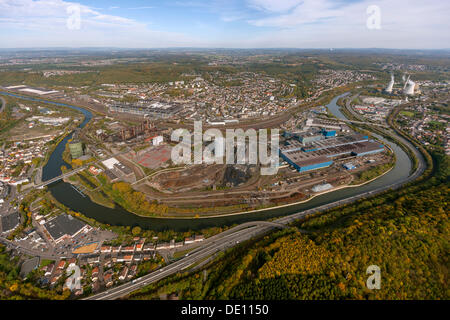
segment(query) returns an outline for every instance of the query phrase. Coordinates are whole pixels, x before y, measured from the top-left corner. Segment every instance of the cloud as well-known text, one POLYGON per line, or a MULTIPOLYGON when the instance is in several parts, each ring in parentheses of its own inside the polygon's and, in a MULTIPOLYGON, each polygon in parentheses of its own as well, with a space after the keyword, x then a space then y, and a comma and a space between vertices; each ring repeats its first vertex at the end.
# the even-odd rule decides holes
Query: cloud
MULTIPOLYGON (((172 2, 171 6, 183 6, 182 15, 177 23, 169 18, 165 29, 151 30, 157 26, 151 24, 154 11, 148 10, 147 20, 140 21, 120 16, 120 10, 112 11, 79 4, 65 0, 0 0, 0 47, 83 46, 152 47, 186 46, 213 47, 297 47, 301 48, 352 47, 421 48, 439 48, 448 47, 450 40, 448 12, 450 12, 450 2, 439 0, 350 0, 245 0, 245 6, 239 0, 220 0, 172 2), (377 5, 381 10, 381 30, 369 30, 366 25, 368 17, 366 10, 369 5, 377 5), (80 30, 69 30, 67 26, 68 15, 67 8, 75 5, 80 9, 81 25, 80 30), (165 31, 174 29, 180 32, 165 31)), ((161 14, 170 15, 172 10, 167 10, 161 14)), ((164 28, 164 22, 160 23, 159 28, 164 28)), ((135 11, 130 10, 126 13, 130 15, 135 11)))
POLYGON ((233 22, 235 21, 244 19, 246 16, 242 14, 224 14, 222 15, 221 15, 220 19, 225 22, 233 22))
POLYGON ((284 12, 289 10, 295 7, 300 4, 303 0, 247 0, 247 5, 258 10, 262 10, 270 12, 284 12))
MULTIPOLYGON (((343 11, 335 8, 335 4, 328 0, 306 0, 302 1, 286 0, 286 2, 280 6, 275 7, 275 2, 273 5, 272 11, 278 12, 285 8, 293 9, 288 14, 280 14, 260 19, 247 21, 251 24, 257 26, 282 27, 290 27, 302 24, 313 23, 323 19, 327 19, 337 17, 343 15, 343 11)), ((272 3, 270 0, 250 0, 266 3, 264 2, 272 3)))
POLYGON ((144 23, 116 15, 104 14, 101 10, 77 3, 61 0, 18 0, 14 1, 0 0, 0 28, 9 32, 0 32, 0 47, 32 47, 55 46, 68 46, 72 47, 83 46, 148 47, 181 46, 196 43, 195 39, 190 38, 182 33, 160 31, 147 29, 148 23, 144 23), (68 19, 79 10, 80 16, 80 28, 69 28, 68 19), (15 33, 14 37, 9 35, 15 33), (67 10, 72 7, 72 11, 67 10))
POLYGON ((79 10, 82 24, 94 26, 135 26, 140 25, 136 21, 118 16, 103 14, 87 6, 76 3, 59 0, 40 0, 36 1, 30 0, 18 0, 12 1, 4 0, 0 0, 0 18, 13 18, 9 26, 12 27, 16 22, 19 27, 26 27, 28 23, 31 28, 51 29, 64 27, 68 18, 75 12, 79 10), (74 10, 70 11, 71 7, 74 10))
POLYGON ((127 9, 131 10, 135 10, 148 9, 152 9, 156 7, 150 6, 141 6, 139 7, 135 7, 127 8, 127 9))

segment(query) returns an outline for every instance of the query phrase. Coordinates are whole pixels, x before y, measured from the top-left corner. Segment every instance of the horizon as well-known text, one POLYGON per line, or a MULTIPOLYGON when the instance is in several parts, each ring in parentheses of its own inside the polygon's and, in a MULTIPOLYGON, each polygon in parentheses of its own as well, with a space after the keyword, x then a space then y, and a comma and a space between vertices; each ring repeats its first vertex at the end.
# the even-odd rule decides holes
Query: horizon
POLYGON ((131 50, 196 50, 200 51, 203 50, 243 50, 241 51, 250 50, 277 50, 286 51, 290 50, 307 51, 307 50, 314 51, 341 51, 346 50, 351 51, 355 51, 359 50, 364 51, 374 50, 397 51, 414 51, 418 52, 423 51, 450 51, 450 48, 394 48, 372 47, 344 47, 322 48, 307 47, 303 48, 299 47, 251 47, 247 48, 243 47, 175 47, 177 46, 169 47, 113 47, 115 46, 93 47, 86 46, 76 47, 62 46, 60 47, 0 47, 0 51, 11 50, 11 51, 44 50, 68 50, 66 51, 75 50, 116 50, 120 51, 131 50))

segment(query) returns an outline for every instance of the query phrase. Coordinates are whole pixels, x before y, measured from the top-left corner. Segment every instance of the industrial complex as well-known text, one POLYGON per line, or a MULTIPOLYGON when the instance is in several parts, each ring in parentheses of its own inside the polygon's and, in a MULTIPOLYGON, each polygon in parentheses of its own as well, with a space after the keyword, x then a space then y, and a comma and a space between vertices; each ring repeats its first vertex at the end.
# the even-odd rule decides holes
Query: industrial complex
POLYGON ((327 167, 333 164, 333 159, 338 157, 347 156, 362 156, 376 153, 384 151, 384 145, 369 139, 369 137, 361 134, 344 134, 340 136, 336 136, 336 131, 331 131, 323 129, 320 134, 316 131, 311 131, 293 135, 285 141, 284 145, 280 147, 280 156, 288 163, 300 172, 303 172, 317 169, 327 167))
POLYGON ((111 105, 108 110, 112 113, 126 113, 138 115, 143 116, 149 116, 155 118, 169 118, 180 112, 183 108, 180 104, 172 103, 166 103, 151 101, 142 101, 138 104, 123 104, 111 105))

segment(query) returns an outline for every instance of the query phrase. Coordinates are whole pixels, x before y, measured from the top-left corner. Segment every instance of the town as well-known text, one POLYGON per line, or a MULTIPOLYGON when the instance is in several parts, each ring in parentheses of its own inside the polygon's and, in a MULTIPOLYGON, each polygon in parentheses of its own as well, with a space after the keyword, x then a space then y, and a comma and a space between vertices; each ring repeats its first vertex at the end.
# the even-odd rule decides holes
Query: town
MULTIPOLYGON (((424 146, 444 149, 450 155, 450 131, 447 112, 448 81, 414 80, 414 75, 399 73, 427 70, 421 67, 382 65, 381 70, 346 70, 322 68, 307 82, 262 71, 226 71, 223 66, 238 68, 255 63, 247 57, 213 56, 202 68, 186 71, 187 67, 171 78, 158 81, 120 81, 91 85, 29 85, 11 82, 2 83, 2 108, 9 108, 3 115, 14 124, 2 130, 0 161, 0 240, 20 267, 20 278, 41 288, 62 294, 68 291, 71 298, 85 298, 138 279, 188 257, 191 252, 196 252, 209 237, 218 235, 230 226, 178 232, 141 227, 139 221, 124 225, 122 220, 110 222, 106 216, 126 213, 141 218, 197 220, 276 210, 285 206, 306 204, 313 199, 341 190, 365 186, 394 170, 396 155, 391 143, 379 133, 387 130, 389 117, 405 104, 395 123, 424 146), (178 164, 173 161, 172 152, 178 141, 172 139, 174 130, 180 129, 193 140, 193 121, 201 121, 204 130, 215 129, 224 134, 231 129, 241 129, 245 142, 258 136, 257 128, 279 129, 276 171, 274 175, 261 175, 262 162, 225 164, 220 163, 178 164), (368 128, 381 130, 374 134, 368 128), (341 112, 348 117, 336 116, 341 112)), ((91 77, 96 69, 68 70, 54 68, 29 72, 46 80, 69 76, 91 77)), ((89 60, 81 59, 77 65, 95 68, 123 63, 113 59, 89 60)), ((27 63, 21 60, 10 60, 5 66, 27 63)), ((245 144, 244 159, 249 159, 250 148, 245 144)), ((307 62, 319 66, 322 61, 308 58, 307 62)), ((258 63, 274 60, 262 55, 258 63)), ((208 147, 208 141, 201 141, 201 149, 208 147)), ((289 67, 302 66, 291 62, 289 67)), ((189 150, 197 146, 186 145, 189 150)))

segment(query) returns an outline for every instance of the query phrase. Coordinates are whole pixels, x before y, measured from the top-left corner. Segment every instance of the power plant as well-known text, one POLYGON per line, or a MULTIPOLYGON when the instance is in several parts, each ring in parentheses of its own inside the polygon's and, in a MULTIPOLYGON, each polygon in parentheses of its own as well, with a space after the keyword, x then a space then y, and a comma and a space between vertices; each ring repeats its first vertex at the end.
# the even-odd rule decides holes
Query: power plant
MULTIPOLYGON (((410 95, 414 95, 415 93, 415 89, 417 86, 415 82, 410 79, 410 75, 407 75, 405 72, 402 76, 403 87, 401 91, 397 89, 395 93, 399 94, 410 95)), ((384 91, 387 93, 392 94, 394 91, 394 86, 395 82, 394 75, 395 74, 391 73, 391 79, 384 91)))
POLYGON ((414 95, 415 81, 414 83, 411 79, 410 81, 410 75, 408 75, 408 77, 406 81, 405 82, 403 89, 403 93, 406 95, 414 95))

